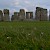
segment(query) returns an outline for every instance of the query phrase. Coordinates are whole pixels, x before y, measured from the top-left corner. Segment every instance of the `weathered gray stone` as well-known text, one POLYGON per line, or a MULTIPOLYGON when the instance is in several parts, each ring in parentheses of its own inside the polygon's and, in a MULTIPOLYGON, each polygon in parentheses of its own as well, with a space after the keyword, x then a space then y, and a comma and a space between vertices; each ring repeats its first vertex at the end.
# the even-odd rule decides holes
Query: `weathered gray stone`
POLYGON ((50 20, 50 9, 49 11, 49 22, 50 20))
POLYGON ((33 19, 33 12, 26 12, 26 19, 33 19))
POLYGON ((17 21, 19 18, 19 12, 14 12, 14 16, 17 21))
POLYGON ((46 21, 47 19, 47 9, 41 9, 41 21, 46 21))
POLYGON ((14 12, 13 19, 13 21, 15 21, 19 20, 19 12, 14 12))
POLYGON ((13 14, 11 20, 14 21, 20 20, 19 19, 19 12, 14 12, 14 16, 13 14))
POLYGON ((11 20, 12 22, 14 19, 14 15, 12 15, 11 20))
POLYGON ((25 18, 25 10, 24 9, 20 9, 19 18, 22 20, 26 19, 25 18))
POLYGON ((50 14, 49 16, 49 22, 50 20, 50 14))
POLYGON ((10 21, 9 12, 9 10, 8 9, 4 9, 3 11, 4 15, 3 20, 6 21, 10 21))
POLYGON ((38 7, 36 7, 35 18, 36 20, 40 20, 40 8, 38 7))
POLYGON ((28 12, 26 12, 26 19, 30 19, 30 13, 28 12))
POLYGON ((3 14, 1 10, 0 11, 0 21, 3 21, 3 14))
POLYGON ((36 20, 41 21, 46 21, 47 19, 47 9, 42 8, 38 7, 36 7, 35 18, 36 20))
POLYGON ((33 19, 33 12, 30 12, 30 19, 33 19))

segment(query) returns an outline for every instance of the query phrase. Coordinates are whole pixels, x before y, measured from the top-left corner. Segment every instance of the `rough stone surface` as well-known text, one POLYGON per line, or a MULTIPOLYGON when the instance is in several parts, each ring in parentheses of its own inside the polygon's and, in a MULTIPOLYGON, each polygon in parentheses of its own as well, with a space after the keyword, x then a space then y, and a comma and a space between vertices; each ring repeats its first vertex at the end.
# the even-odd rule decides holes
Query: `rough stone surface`
POLYGON ((26 19, 33 19, 33 12, 26 12, 26 19))
POLYGON ((1 10, 0 11, 0 21, 3 21, 3 14, 1 10))
POLYGON ((25 10, 24 9, 20 9, 19 18, 22 20, 26 19, 25 18, 25 10))
POLYGON ((47 19, 47 9, 42 8, 38 7, 36 7, 35 18, 36 20, 41 21, 46 21, 47 19))
POLYGON ((14 12, 14 16, 17 21, 19 18, 19 12, 14 12))
POLYGON ((14 21, 20 20, 19 19, 19 12, 14 12, 14 16, 13 14, 11 20, 14 21))
POLYGON ((6 21, 10 21, 9 12, 9 10, 8 9, 4 9, 3 12, 4 13, 3 20, 6 21))
POLYGON ((14 19, 14 15, 12 15, 11 20, 12 22, 14 19))
POLYGON ((50 9, 49 11, 49 22, 50 20, 50 9))
POLYGON ((50 20, 50 14, 49 16, 49 22, 50 20))

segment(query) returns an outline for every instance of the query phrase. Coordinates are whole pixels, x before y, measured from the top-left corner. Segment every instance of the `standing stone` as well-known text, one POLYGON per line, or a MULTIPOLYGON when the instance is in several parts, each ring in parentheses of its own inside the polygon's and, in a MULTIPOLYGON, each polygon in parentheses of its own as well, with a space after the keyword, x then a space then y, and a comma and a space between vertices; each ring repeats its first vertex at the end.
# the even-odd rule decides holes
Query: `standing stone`
POLYGON ((0 11, 0 21, 3 21, 3 14, 1 10, 0 11))
POLYGON ((28 12, 26 12, 26 19, 30 19, 30 13, 28 12))
POLYGON ((33 12, 30 12, 30 19, 33 19, 33 12))
POLYGON ((11 20, 12 22, 14 19, 14 15, 12 15, 11 20))
POLYGON ((42 8, 38 7, 36 7, 35 18, 36 20, 41 21, 46 21, 47 19, 47 9, 42 8))
POLYGON ((14 12, 14 16, 15 20, 18 20, 19 18, 19 12, 14 12))
POLYGON ((19 12, 14 12, 14 16, 13 14, 11 20, 14 21, 20 20, 19 19, 19 12))
POLYGON ((3 11, 4 15, 4 18, 3 16, 4 21, 10 21, 9 12, 9 10, 8 9, 4 9, 3 11))
POLYGON ((25 10, 24 9, 20 9, 20 11, 19 16, 20 20, 24 20, 25 18, 25 10))
POLYGON ((40 7, 36 7, 35 18, 35 19, 39 21, 41 16, 40 9, 40 7))
POLYGON ((33 19, 33 12, 26 12, 26 19, 33 19))
POLYGON ((50 20, 50 9, 49 11, 49 22, 50 20))
POLYGON ((47 9, 42 9, 41 12, 42 10, 41 15, 42 13, 41 17, 41 21, 47 21, 48 17, 47 19, 47 9))

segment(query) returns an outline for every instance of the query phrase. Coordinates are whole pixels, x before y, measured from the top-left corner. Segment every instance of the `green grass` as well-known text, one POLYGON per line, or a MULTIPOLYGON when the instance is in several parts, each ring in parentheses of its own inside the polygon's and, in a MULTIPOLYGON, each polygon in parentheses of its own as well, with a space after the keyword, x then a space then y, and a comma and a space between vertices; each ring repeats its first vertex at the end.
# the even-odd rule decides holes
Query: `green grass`
POLYGON ((26 21, 28 22, 25 21, 21 22, 23 21, 20 21, 16 22, 0 22, 0 50, 50 50, 50 22, 48 21, 42 21, 40 22, 36 21, 32 22, 34 21, 30 22, 32 21, 26 21))

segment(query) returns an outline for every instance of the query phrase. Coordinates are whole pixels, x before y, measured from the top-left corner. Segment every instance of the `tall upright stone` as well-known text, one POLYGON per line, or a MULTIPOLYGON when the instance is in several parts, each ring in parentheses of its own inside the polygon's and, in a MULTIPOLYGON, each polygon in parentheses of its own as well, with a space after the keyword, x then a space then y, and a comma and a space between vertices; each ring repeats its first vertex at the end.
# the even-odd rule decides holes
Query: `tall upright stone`
POLYGON ((41 16, 40 9, 40 7, 36 7, 35 18, 35 19, 39 21, 41 16))
POLYGON ((47 9, 42 8, 38 7, 36 7, 35 18, 36 20, 41 21, 46 21, 47 19, 47 9))
POLYGON ((30 19, 33 19, 33 12, 30 12, 30 19))
POLYGON ((26 12, 26 19, 33 19, 33 12, 26 12))
POLYGON ((49 11, 49 22, 50 20, 50 9, 49 11))
POLYGON ((9 10, 8 9, 4 9, 3 11, 4 15, 3 20, 6 21, 10 21, 9 12, 9 10))
POLYGON ((0 11, 0 21, 3 21, 3 14, 1 10, 0 11))
POLYGON ((19 12, 14 12, 14 16, 15 20, 19 20, 19 12))
POLYGON ((14 16, 13 14, 11 20, 14 21, 20 20, 19 19, 19 12, 14 12, 14 16))
POLYGON ((30 19, 30 13, 28 12, 26 12, 26 19, 30 19))
POLYGON ((41 21, 47 21, 48 20, 47 13, 47 9, 43 9, 45 8, 41 9, 41 21))
POLYGON ((14 15, 12 15, 11 20, 12 21, 14 21, 14 15))
POLYGON ((25 10, 24 9, 20 9, 19 16, 20 19, 23 20, 25 19, 25 10))

